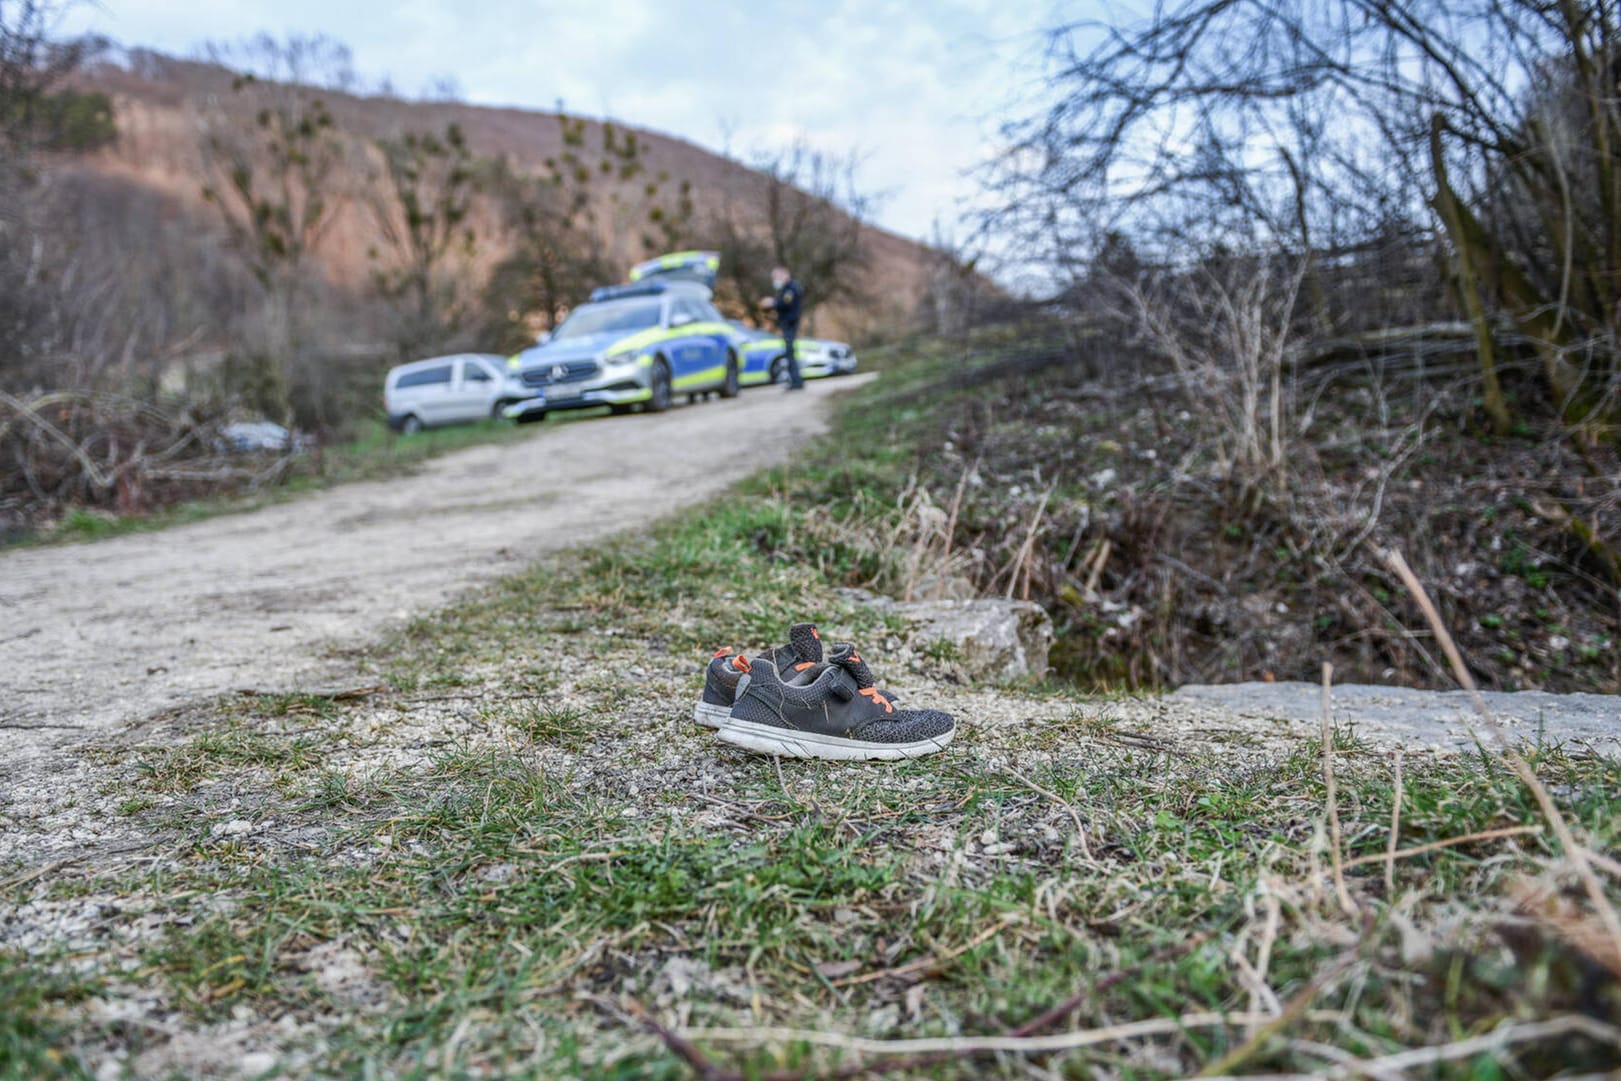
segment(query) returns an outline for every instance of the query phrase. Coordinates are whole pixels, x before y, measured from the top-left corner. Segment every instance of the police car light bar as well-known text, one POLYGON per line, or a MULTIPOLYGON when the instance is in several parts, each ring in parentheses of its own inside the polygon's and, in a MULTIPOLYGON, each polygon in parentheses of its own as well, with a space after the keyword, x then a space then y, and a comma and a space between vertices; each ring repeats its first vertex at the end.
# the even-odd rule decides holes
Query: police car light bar
POLYGON ((692 280, 712 288, 718 275, 720 259, 719 253, 714 251, 686 251, 662 255, 636 265, 629 271, 629 282, 636 283, 657 277, 692 280))

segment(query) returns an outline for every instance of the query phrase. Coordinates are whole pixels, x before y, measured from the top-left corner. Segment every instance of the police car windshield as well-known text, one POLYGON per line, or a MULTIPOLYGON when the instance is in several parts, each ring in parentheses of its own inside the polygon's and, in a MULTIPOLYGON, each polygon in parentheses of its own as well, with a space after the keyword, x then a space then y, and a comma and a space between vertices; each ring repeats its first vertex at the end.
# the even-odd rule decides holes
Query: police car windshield
POLYGON ((574 311, 558 328, 553 336, 553 340, 591 336, 611 332, 624 334, 659 326, 660 305, 657 300, 642 300, 613 301, 585 306, 574 311))

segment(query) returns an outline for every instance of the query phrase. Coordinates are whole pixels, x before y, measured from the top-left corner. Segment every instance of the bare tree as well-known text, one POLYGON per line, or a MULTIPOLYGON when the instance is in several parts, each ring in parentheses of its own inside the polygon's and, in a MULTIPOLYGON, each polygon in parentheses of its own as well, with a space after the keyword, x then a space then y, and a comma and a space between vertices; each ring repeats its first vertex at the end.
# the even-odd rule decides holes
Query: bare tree
POLYGON ((1030 256, 1073 278, 1110 228, 1124 228, 1146 243, 1154 260, 1187 262, 1213 244, 1244 251, 1266 246, 1307 259, 1307 293, 1320 326, 1347 317, 1348 304, 1329 305, 1318 276, 1323 255, 1336 260, 1379 236, 1441 227, 1450 249, 1451 287, 1478 332, 1488 414, 1500 431, 1514 420, 1497 378, 1493 343, 1500 320, 1534 343, 1550 398, 1572 424, 1609 425, 1618 414, 1616 307, 1621 298, 1621 115, 1615 107, 1614 74, 1621 47, 1616 7, 1608 0, 1548 4, 1490 0, 1183 0, 1128 28, 1067 23, 1052 34, 1055 94, 1038 113, 1007 126, 1012 150, 991 169, 990 181, 1003 200, 993 225, 1022 239, 1030 256))
POLYGON ((520 172, 504 159, 488 166, 488 186, 509 239, 509 254, 495 267, 485 289, 484 304, 488 314, 486 336, 501 348, 519 349, 533 343, 538 332, 551 329, 593 287, 612 275, 600 236, 577 193, 564 189, 554 176, 537 176, 520 172))
POLYGON ((450 122, 442 134, 409 132, 376 142, 384 163, 384 187, 372 199, 373 218, 394 259, 372 272, 376 291, 395 306, 399 315, 394 335, 403 356, 419 349, 437 347, 454 335, 464 315, 460 283, 465 265, 477 246, 470 215, 478 184, 478 163, 459 125, 450 122))
POLYGON ((325 38, 290 38, 283 42, 265 35, 234 49, 216 48, 212 54, 250 69, 233 81, 231 102, 217 102, 205 118, 200 145, 208 174, 204 197, 217 207, 238 254, 263 290, 268 308, 263 340, 251 348, 241 376, 260 406, 290 420, 289 371, 309 365, 302 315, 311 262, 344 199, 349 150, 317 84, 343 85, 352 80, 347 50, 325 38))
POLYGON ((106 45, 102 39, 88 36, 62 38, 58 32, 62 17, 73 4, 52 0, 0 0, 0 151, 4 152, 5 163, 15 167, 23 156, 32 150, 46 123, 51 106, 65 78, 106 45))
POLYGON ((1146 348, 1171 363, 1189 407, 1210 420, 1211 443, 1218 472, 1233 481, 1244 505, 1261 496, 1281 501, 1287 485, 1287 451, 1292 438, 1284 389, 1285 371, 1304 263, 1280 266, 1275 259, 1229 258, 1207 261, 1189 272, 1158 275, 1120 283, 1146 348))
POLYGON ((646 160, 646 146, 638 133, 606 120, 597 126, 598 142, 590 142, 590 121, 558 115, 564 145, 558 157, 545 162, 549 177, 584 226, 598 232, 609 258, 629 265, 657 252, 678 247, 687 236, 694 213, 690 180, 681 180, 672 191, 668 172, 650 173, 646 160))
MULTIPOLYGON (((52 277, 56 250, 44 218, 50 191, 37 167, 36 152, 42 149, 79 149, 71 142, 53 147, 53 130, 60 128, 63 112, 88 98, 64 87, 64 80, 104 44, 95 38, 62 39, 56 34, 67 5, 46 0, 0 0, 0 388, 55 383, 60 378, 61 356, 75 313, 52 277)), ((109 137, 113 130, 110 106, 95 129, 109 137)))
POLYGON ((589 121, 558 114, 563 146, 558 156, 547 160, 540 175, 524 173, 505 160, 490 167, 490 186, 511 239, 511 254, 496 267, 486 290, 486 306, 492 320, 491 337, 511 347, 532 343, 535 333, 552 327, 595 286, 623 274, 625 267, 657 251, 677 247, 688 239, 695 211, 689 181, 672 186, 669 174, 648 172, 644 143, 636 133, 607 122, 598 127, 594 141, 589 121))
MULTIPOLYGON (((766 178, 764 201, 766 232, 772 262, 789 266, 806 290, 806 315, 818 305, 863 296, 862 275, 868 264, 865 225, 874 208, 875 198, 861 190, 855 179, 860 158, 855 154, 838 155, 812 149, 801 140, 783 152, 760 159, 755 166, 766 178)), ((771 267, 767 265, 758 280, 764 280, 771 267)))
POLYGON ((757 208, 741 203, 729 188, 723 191, 720 205, 706 216, 702 232, 705 244, 717 251, 721 259, 715 290, 715 300, 720 309, 735 318, 758 317, 756 302, 776 260, 769 232, 763 225, 757 208))
POLYGON ((925 249, 929 275, 926 292, 921 302, 920 323, 934 333, 948 337, 961 335, 974 326, 985 299, 988 284, 978 268, 984 251, 979 246, 960 242, 937 221, 935 225, 933 242, 925 249))

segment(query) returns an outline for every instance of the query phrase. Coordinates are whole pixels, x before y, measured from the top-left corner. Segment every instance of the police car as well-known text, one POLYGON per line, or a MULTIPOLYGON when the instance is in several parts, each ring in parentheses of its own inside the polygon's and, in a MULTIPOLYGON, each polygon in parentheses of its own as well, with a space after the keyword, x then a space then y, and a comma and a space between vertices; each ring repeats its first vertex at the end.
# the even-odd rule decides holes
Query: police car
MULTIPOLYGON (((734 321, 731 325, 738 340, 737 351, 741 359, 740 380, 744 386, 779 382, 787 378, 787 362, 783 338, 755 328, 734 321)), ((852 348, 847 343, 800 337, 796 339, 795 352, 803 378, 816 378, 855 372, 858 362, 852 348)))
POLYGON ((638 407, 651 413, 667 410, 679 393, 693 399, 713 392, 727 398, 736 397, 740 384, 740 360, 733 331, 712 304, 709 286, 682 273, 642 274, 637 282, 595 289, 588 303, 576 307, 562 324, 533 347, 509 359, 509 366, 529 397, 507 406, 502 415, 521 424, 541 420, 548 412, 606 406, 618 414, 638 407))

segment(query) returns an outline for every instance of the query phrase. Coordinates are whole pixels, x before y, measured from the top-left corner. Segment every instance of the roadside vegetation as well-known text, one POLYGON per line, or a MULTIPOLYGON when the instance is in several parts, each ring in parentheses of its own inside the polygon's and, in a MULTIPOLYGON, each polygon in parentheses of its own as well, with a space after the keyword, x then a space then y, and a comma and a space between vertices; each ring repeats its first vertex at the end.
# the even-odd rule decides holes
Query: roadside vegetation
POLYGON ((272 503, 287 500, 336 484, 400 476, 439 455, 478 445, 505 444, 533 437, 545 428, 537 426, 519 427, 496 421, 427 430, 409 438, 390 431, 381 420, 371 419, 359 425, 353 439, 297 452, 220 453, 214 465, 219 477, 184 476, 185 485, 174 493, 179 502, 159 501, 155 507, 123 512, 110 508, 74 506, 44 528, 14 527, 10 533, 0 532, 0 547, 103 539, 127 533, 156 530, 225 513, 239 513, 272 503))
POLYGON ((1547 805, 1495 753, 1395 755, 1342 727, 1314 739, 1127 695, 1083 696, 1066 684, 993 688, 957 684, 948 656, 910 652, 890 617, 841 584, 905 581, 912 546, 881 539, 909 521, 907 483, 931 449, 907 433, 941 391, 979 370, 960 356, 896 362, 845 414, 845 426, 799 460, 651 531, 543 562, 357 656, 355 687, 233 696, 90 752, 91 785, 37 786, 7 832, 29 839, 0 871, 4 1030, 14 1076, 86 1076, 110 1055, 136 1076, 782 1078, 886 1075, 927 1078, 1331 1072, 1468 1078, 1601 1071, 1621 1063, 1615 1018, 1621 944, 1612 940, 1614 884, 1583 894, 1582 875, 1613 873, 1621 783, 1615 762, 1551 744, 1527 751, 1547 805), (689 720, 703 662, 717 645, 762 645, 811 612, 829 637, 856 637, 904 699, 954 709, 964 729, 944 755, 870 769, 765 759, 722 748, 689 720), (57 830, 93 839, 52 854, 57 830), (1580 851, 1564 848, 1548 814, 1570 829, 1580 851), (863 443, 874 412, 893 423, 863 443))
MULTIPOLYGON (((1146 693, 1198 680, 1335 678, 1395 684, 1621 692, 1621 460, 1617 456, 1621 191, 1612 61, 1621 33, 1604 4, 1189 2, 1081 49, 1077 26, 1054 28, 1050 98, 1006 130, 1013 147, 986 178, 1002 205, 985 222, 1044 287, 1020 304, 982 287, 976 248, 941 253, 926 335, 862 356, 883 374, 802 457, 656 529, 550 559, 353 652, 354 685, 244 693, 156 719, 0 797, 0 1076, 804 1079, 879 1076, 940 1079, 1218 1076, 1469 1079, 1608 1076, 1621 1066, 1621 765, 1557 740, 1504 749, 1484 718, 1476 752, 1395 751, 1331 720, 1307 732, 1146 693), (763 647, 805 616, 862 645, 903 700, 953 710, 963 727, 948 751, 916 762, 870 767, 769 760, 721 747, 689 719, 702 665, 717 646, 763 647), (913 649, 870 593, 912 598, 1001 596, 1039 601, 1059 631, 1049 682, 995 687, 962 683, 947 648, 913 649)), ((318 245, 322 216, 301 203, 299 232, 244 238, 275 258, 234 267, 268 321, 234 370, 263 402, 295 410, 322 377, 319 329, 277 317, 309 284, 291 254, 318 245)), ((532 230, 506 270, 541 297, 590 217, 566 188, 582 167, 673 203, 647 222, 684 220, 680 187, 646 189, 627 144, 598 130, 550 175, 515 185, 514 229, 532 230)), ((431 325, 457 311, 430 269, 460 249, 448 217, 403 241, 412 255, 377 285, 431 325)), ((389 147, 401 195, 413 176, 442 176, 447 213, 460 221, 462 153, 450 132, 389 147)), ((307 99, 290 123, 313 142, 336 138, 307 99)))
POLYGON ((1313 679, 1325 659, 1348 681, 1447 687, 1455 678, 1385 553, 1399 550, 1431 587, 1477 682, 1494 689, 1621 692, 1620 614, 1605 560, 1557 507, 1573 488, 1585 492, 1588 520, 1606 538, 1621 529, 1621 460, 1607 444, 1578 450, 1546 412, 1509 438, 1486 432, 1478 400, 1459 390, 1456 367, 1435 362, 1425 372, 1390 363, 1320 361, 1303 351, 1281 362, 1279 462, 1262 477, 1235 464, 1234 385, 1215 370, 1186 374, 1126 345, 1129 327, 1110 322, 1075 341, 1075 328, 1036 318, 989 328, 961 341, 925 339, 863 359, 885 370, 881 388, 842 412, 840 454, 810 472, 794 491, 807 516, 795 529, 762 534, 761 543, 783 560, 814 562, 839 582, 909 599, 1006 595, 1038 601, 1056 621, 1055 674, 1083 688, 1110 691, 1241 680, 1313 679))
POLYGON ((748 162, 709 155, 615 123, 541 113, 512 125, 437 95, 430 104, 360 80, 344 45, 322 36, 259 37, 207 46, 207 60, 183 60, 59 33, 71 2, 24 0, 0 8, 0 537, 40 533, 65 518, 168 516, 179 503, 271 489, 305 469, 295 461, 243 463, 217 453, 214 436, 224 423, 274 421, 316 447, 339 448, 370 432, 387 368, 402 361, 466 351, 505 355, 532 344, 596 286, 621 281, 630 266, 653 254, 695 246, 721 249, 726 272, 715 299, 727 316, 760 319, 755 303, 775 262, 793 262, 810 290, 810 307, 845 329, 911 320, 914 296, 875 296, 867 276, 880 257, 897 258, 915 278, 928 257, 920 246, 871 233, 871 200, 854 186, 852 157, 801 145, 755 151, 748 162), (120 143, 117 100, 165 134, 140 161, 120 143), (672 173, 674 159, 696 175, 672 173))

